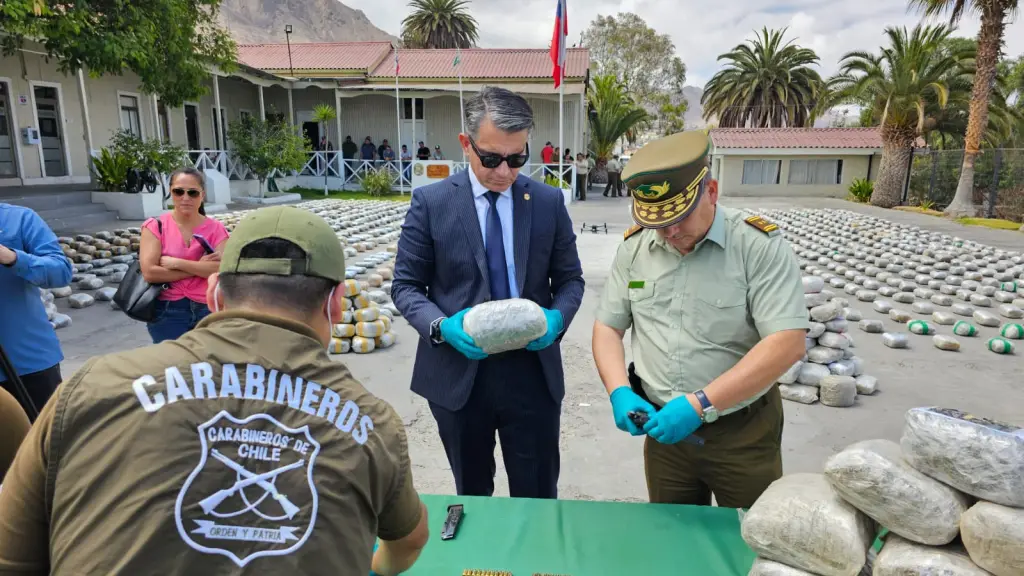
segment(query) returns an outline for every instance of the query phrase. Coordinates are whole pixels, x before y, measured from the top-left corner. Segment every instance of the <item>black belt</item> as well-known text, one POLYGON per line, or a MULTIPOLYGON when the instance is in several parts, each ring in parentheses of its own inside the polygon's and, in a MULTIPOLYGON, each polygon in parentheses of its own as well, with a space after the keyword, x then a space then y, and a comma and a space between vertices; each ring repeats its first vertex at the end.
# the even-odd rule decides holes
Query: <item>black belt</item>
MULTIPOLYGON (((705 426, 713 425, 726 421, 730 421, 740 416, 746 416, 756 411, 770 403, 769 394, 764 394, 750 405, 725 415, 720 416, 715 422, 703 425, 705 426)), ((640 397, 654 406, 657 411, 664 407, 663 405, 651 400, 643 389, 641 378, 636 374, 634 363, 630 363, 628 367, 628 378, 631 389, 640 397)))

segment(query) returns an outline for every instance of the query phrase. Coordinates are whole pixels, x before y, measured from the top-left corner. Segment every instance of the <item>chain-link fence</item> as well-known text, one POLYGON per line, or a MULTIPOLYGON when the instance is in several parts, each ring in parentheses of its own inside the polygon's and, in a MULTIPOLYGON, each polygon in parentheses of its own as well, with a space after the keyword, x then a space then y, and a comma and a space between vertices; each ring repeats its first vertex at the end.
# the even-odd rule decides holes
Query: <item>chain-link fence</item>
MULTIPOLYGON (((983 149, 976 158, 973 198, 973 203, 981 209, 981 216, 1002 218, 1019 222, 1024 221, 1024 149, 983 149)), ((916 205, 929 205, 941 211, 953 201, 959 180, 964 154, 964 150, 922 150, 914 154, 906 203, 916 205)))

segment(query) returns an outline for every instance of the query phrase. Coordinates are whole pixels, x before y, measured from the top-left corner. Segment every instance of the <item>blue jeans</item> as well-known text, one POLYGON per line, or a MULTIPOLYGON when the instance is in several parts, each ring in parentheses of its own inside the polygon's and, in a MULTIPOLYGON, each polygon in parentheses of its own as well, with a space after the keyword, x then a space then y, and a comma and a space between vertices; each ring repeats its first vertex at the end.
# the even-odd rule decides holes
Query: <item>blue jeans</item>
POLYGON ((146 325, 154 344, 164 341, 176 339, 195 327, 203 318, 211 313, 206 305, 195 302, 187 298, 173 301, 158 301, 156 305, 156 319, 146 325))

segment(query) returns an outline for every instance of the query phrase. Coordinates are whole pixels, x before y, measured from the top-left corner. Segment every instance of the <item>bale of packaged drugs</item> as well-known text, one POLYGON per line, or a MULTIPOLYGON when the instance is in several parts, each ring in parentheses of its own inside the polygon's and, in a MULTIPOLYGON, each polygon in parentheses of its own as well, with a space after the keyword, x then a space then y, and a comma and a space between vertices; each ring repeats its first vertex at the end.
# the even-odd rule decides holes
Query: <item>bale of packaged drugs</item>
POLYGON ((874 535, 873 524, 867 517, 836 495, 822 474, 789 474, 772 483, 744 516, 740 530, 744 541, 761 557, 824 576, 856 576, 866 562, 866 554, 874 535))
POLYGON ((798 384, 780 384, 779 388, 781 396, 784 400, 792 401, 804 404, 812 404, 818 401, 819 398, 818 393, 819 389, 813 386, 798 384))
POLYGON ((750 571, 747 576, 816 576, 809 572, 788 566, 784 564, 762 558, 756 558, 754 563, 750 571))
POLYGON ((1016 426, 971 415, 955 409, 933 408, 914 408, 907 412, 901 442, 902 451, 906 461, 920 471, 946 484, 975 497, 1009 506, 1024 507, 1024 430, 1016 426))
POLYGON ((980 501, 963 514, 960 525, 963 543, 972 560, 979 566, 997 576, 1019 576, 1024 574, 1024 509, 1004 506, 984 501, 980 501))
POLYGON ((820 380, 819 387, 819 400, 824 405, 834 407, 848 407, 855 404, 857 395, 856 380, 851 376, 828 375, 820 380))
POLYGON ((968 509, 969 501, 965 495, 918 471, 904 461, 899 444, 888 440, 869 440, 856 443, 829 458, 825 464, 824 475, 836 492, 848 502, 891 531, 915 542, 931 545, 945 545, 957 537, 961 515, 968 509))
POLYGON ((874 563, 873 576, 910 576, 914 575, 931 576, 992 576, 972 562, 962 547, 953 545, 942 547, 933 547, 925 546, 908 541, 895 535, 890 535, 874 563))
POLYGON ((463 320, 463 327, 466 333, 471 336, 476 344, 489 355, 524 348, 528 343, 544 335, 547 330, 547 322, 542 308, 534 302, 526 299, 507 299, 482 303, 475 306, 468 311, 463 320))

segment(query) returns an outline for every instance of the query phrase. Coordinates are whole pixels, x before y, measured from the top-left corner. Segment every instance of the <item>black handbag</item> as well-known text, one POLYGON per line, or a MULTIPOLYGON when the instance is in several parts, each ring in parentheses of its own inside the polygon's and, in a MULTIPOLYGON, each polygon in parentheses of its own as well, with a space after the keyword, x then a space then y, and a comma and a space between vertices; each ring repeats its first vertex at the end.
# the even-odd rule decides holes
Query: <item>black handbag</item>
MULTIPOLYGON (((129 267, 114 296, 113 300, 126 315, 135 320, 149 323, 156 319, 156 306, 159 295, 169 286, 165 284, 151 284, 146 281, 142 274, 139 260, 137 258, 129 267)), ((158 229, 162 237, 162 223, 157 219, 158 229)))
POLYGON ((19 402, 31 421, 35 421, 39 414, 39 408, 35 406, 31 396, 20 377, 15 370, 2 345, 0 345, 0 370, 6 375, 9 382, 11 382, 16 398, 19 402))

